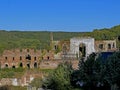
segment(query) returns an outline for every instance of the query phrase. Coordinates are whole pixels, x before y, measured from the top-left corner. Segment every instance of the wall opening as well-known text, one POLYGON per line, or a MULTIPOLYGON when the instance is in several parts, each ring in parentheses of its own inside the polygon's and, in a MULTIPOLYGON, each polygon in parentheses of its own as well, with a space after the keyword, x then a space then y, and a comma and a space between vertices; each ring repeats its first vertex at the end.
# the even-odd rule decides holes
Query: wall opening
POLYGON ((30 69, 30 64, 28 62, 27 67, 28 68, 30 69))
POLYGON ((7 57, 5 57, 5 60, 7 60, 7 57))
POLYGON ((15 66, 12 66, 12 68, 15 68, 15 66))
POLYGON ((22 56, 20 56, 20 60, 22 60, 22 56))
POLYGON ((13 62, 15 58, 13 56, 13 62))
POLYGON ((54 49, 57 50, 58 48, 57 44, 56 46, 55 44, 54 49))
POLYGON ((35 62, 36 61, 36 57, 34 57, 35 62))
POLYGON ((8 64, 5 64, 5 68, 8 68, 8 64))
POLYGON ((108 49, 111 49, 111 44, 108 44, 108 49))
POLYGON ((79 56, 81 57, 85 57, 86 55, 86 48, 85 44, 81 43, 79 46, 79 56))
POLYGON ((24 64, 20 63, 20 67, 23 67, 23 65, 24 64))
POLYGON ((37 62, 34 63, 34 68, 37 68, 37 62))
POLYGON ((31 56, 28 54, 26 57, 27 60, 31 60, 31 56))
POLYGON ((103 50, 101 49, 103 49, 103 44, 99 44, 99 49, 103 50))
POLYGON ((47 59, 49 60, 50 58, 48 55, 47 59))

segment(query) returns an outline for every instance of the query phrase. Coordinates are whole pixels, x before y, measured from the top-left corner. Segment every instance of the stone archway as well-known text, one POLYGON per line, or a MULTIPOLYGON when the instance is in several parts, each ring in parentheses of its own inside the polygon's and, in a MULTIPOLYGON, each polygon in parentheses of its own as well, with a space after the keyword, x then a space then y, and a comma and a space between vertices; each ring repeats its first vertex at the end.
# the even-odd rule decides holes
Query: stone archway
POLYGON ((34 68, 37 68, 37 62, 34 63, 34 68))
POLYGON ((5 64, 5 68, 8 68, 8 64, 5 64))
POLYGON ((86 45, 83 43, 82 42, 79 46, 79 56, 82 57, 86 57, 86 45))

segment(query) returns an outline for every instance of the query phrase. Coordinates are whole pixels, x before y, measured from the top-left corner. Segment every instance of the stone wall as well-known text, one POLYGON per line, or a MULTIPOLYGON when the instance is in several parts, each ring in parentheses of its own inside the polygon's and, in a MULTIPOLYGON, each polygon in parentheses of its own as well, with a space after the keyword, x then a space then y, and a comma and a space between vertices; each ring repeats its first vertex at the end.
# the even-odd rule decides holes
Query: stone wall
POLYGON ((100 41, 95 41, 95 48, 96 52, 103 52, 116 51, 117 50, 116 45, 116 40, 100 40, 102 41, 98 40, 100 41))
POLYGON ((40 60, 50 60, 54 59, 54 53, 51 51, 43 50, 43 52, 41 52, 41 50, 28 49, 24 49, 20 50, 21 49, 16 49, 14 50, 5 50, 1 56, 0 57, 0 67, 3 68, 16 68, 21 67, 26 68, 24 67, 33 68, 37 68, 39 66, 40 62, 40 60))
POLYGON ((60 63, 67 62, 72 63, 72 66, 74 69, 78 69, 78 66, 79 60, 45 60, 41 61, 41 62, 39 67, 43 69, 53 69, 57 67, 60 63))
POLYGON ((85 45, 85 50, 86 54, 85 52, 85 57, 89 56, 92 52, 95 52, 94 43, 94 38, 71 38, 70 41, 70 52, 74 54, 78 54, 78 57, 80 57, 80 45, 83 44, 85 45))

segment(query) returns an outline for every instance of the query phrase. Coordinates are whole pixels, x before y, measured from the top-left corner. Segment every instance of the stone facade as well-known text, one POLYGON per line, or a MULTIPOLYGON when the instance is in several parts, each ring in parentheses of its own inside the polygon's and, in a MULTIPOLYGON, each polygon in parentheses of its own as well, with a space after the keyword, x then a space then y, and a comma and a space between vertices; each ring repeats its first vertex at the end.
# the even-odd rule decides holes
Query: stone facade
POLYGON ((95 52, 94 43, 94 38, 71 38, 70 41, 70 52, 74 54, 77 54, 79 58, 82 54, 84 57, 90 56, 89 55, 93 52, 95 52), (84 52, 84 56, 83 54, 84 52))
POLYGON ((106 52, 115 51, 116 49, 116 40, 109 40, 95 41, 94 38, 86 37, 88 38, 82 38, 76 37, 78 38, 71 38, 70 41, 52 41, 52 49, 50 50, 39 50, 29 49, 25 49, 19 50, 21 49, 9 50, 5 50, 1 56, 0 57, 0 67, 3 68, 16 68, 21 67, 26 68, 35 68, 39 67, 44 68, 54 68, 61 62, 63 62, 63 60, 77 60, 79 58, 83 57, 87 57, 93 52, 106 52), (55 52, 58 50, 60 52, 55 52))
POLYGON ((4 67, 9 68, 16 68, 21 67, 26 68, 24 67, 31 68, 35 68, 39 67, 40 61, 41 60, 52 60, 54 56, 53 52, 51 51, 43 50, 43 52, 41 52, 41 50, 28 49, 24 49, 20 50, 21 49, 17 49, 13 50, 5 50, 1 56, 0 57, 0 64, 1 68, 6 68, 4 67))
POLYGON ((95 48, 96 52, 108 52, 117 50, 116 45, 116 40, 104 40, 102 41, 98 40, 100 41, 95 41, 95 48))

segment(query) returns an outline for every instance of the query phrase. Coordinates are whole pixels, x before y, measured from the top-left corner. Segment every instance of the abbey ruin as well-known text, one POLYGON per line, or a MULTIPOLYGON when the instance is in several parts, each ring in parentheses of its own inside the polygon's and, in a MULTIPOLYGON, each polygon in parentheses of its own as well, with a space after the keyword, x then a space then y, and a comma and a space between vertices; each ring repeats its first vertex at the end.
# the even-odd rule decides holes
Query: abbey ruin
POLYGON ((29 49, 25 49, 19 50, 21 49, 9 50, 5 50, 0 57, 0 68, 16 68, 21 67, 26 68, 40 68, 38 67, 45 68, 53 68, 57 67, 57 65, 61 62, 66 61, 64 60, 70 61, 74 64, 74 68, 78 68, 77 67, 79 61, 77 60, 80 59, 82 57, 87 57, 93 52, 97 52, 95 53, 102 52, 112 52, 117 50, 116 45, 116 40, 107 40, 97 41, 93 38, 87 37, 81 37, 83 38, 77 37, 71 38, 70 40, 66 41, 54 41, 52 37, 51 38, 51 45, 52 49, 50 50, 36 50, 28 48, 29 49))

